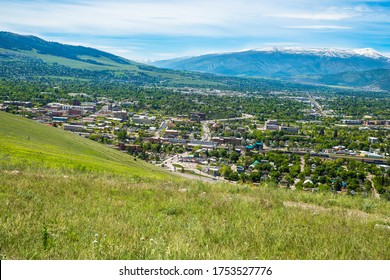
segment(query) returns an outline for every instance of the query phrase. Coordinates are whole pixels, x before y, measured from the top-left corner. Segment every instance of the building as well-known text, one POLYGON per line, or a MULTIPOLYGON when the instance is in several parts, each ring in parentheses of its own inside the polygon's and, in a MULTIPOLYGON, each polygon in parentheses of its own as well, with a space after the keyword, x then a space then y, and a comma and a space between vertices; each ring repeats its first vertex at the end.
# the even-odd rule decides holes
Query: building
POLYGON ((279 125, 277 120, 267 120, 265 124, 268 125, 274 125, 278 126, 279 125))
POLYGON ((243 139, 242 138, 232 137, 223 137, 223 143, 228 144, 240 145, 243 139))
POLYGON ((344 124, 351 125, 361 125, 363 123, 362 120, 353 120, 346 119, 342 120, 343 125, 344 124))
POLYGON ((199 122, 202 121, 206 120, 206 114, 204 113, 197 112, 194 112, 190 113, 190 120, 193 121, 199 122))
POLYGON ((179 133, 178 130, 165 130, 164 137, 165 138, 177 138, 179 133))
POLYGON ((379 142, 379 139, 376 137, 368 137, 368 140, 370 144, 373 144, 379 142))
POLYGON ((74 107, 68 109, 68 116, 71 117, 76 117, 83 116, 85 112, 84 111, 84 110, 79 107, 74 106, 74 107))
POLYGON ((279 130, 279 126, 277 125, 268 125, 268 123, 265 127, 266 130, 270 130, 275 131, 279 130))
POLYGON ((128 113, 125 111, 115 111, 112 113, 114 118, 117 118, 121 120, 122 121, 127 121, 128 119, 128 113))
POLYGON ((196 140, 191 140, 187 147, 191 147, 200 146, 203 148, 210 149, 215 149, 217 147, 217 143, 215 142, 204 141, 196 140))
POLYGON ((33 106, 32 102, 15 101, 4 101, 4 105, 11 106, 9 105, 16 106, 20 106, 30 108, 33 106))
POLYGON ((260 150, 264 149, 263 148, 263 143, 261 142, 257 142, 252 145, 245 146, 245 149, 248 151, 255 149, 260 150))
POLYGON ((298 134, 299 129, 295 127, 281 126, 279 127, 279 131, 282 131, 295 134, 298 134))
POLYGON ((83 126, 81 125, 80 125, 64 124, 64 130, 74 132, 83 132, 85 130, 83 126))
POLYGON ((67 122, 68 118, 66 117, 53 117, 53 123, 62 123, 67 122))
POLYGON ((386 122, 388 121, 384 120, 365 120, 364 123, 366 125, 386 125, 386 122))
POLYGON ((265 123, 265 129, 268 130, 272 130, 276 131, 279 130, 279 125, 277 120, 267 120, 265 123))
POLYGON ((139 115, 141 116, 137 115, 134 115, 132 119, 133 122, 137 124, 151 124, 153 120, 152 118, 148 118, 147 116, 139 115))

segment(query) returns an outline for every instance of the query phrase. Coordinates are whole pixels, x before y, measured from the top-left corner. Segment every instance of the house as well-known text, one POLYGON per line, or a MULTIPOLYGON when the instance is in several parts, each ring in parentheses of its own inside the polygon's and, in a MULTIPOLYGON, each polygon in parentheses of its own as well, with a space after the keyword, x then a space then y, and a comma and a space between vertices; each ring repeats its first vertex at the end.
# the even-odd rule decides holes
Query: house
POLYGON ((245 149, 248 151, 255 149, 260 150, 264 149, 263 148, 263 143, 261 142, 258 142, 254 143, 255 144, 245 146, 245 149))
POLYGON ((256 166, 258 163, 259 165, 259 160, 258 162, 257 160, 253 162, 249 167, 249 169, 253 170, 256 166))

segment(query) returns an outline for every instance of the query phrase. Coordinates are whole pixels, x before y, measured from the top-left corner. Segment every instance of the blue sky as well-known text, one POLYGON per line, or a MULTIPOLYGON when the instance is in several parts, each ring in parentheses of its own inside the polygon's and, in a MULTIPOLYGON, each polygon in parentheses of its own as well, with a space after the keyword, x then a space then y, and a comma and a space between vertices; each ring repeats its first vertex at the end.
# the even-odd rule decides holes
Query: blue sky
POLYGON ((36 35, 48 40, 71 44, 90 46, 135 60, 159 59, 219 52, 226 52, 273 46, 352 48, 373 48, 380 52, 390 55, 390 0, 365 1, 353 0, 276 0, 271 1, 257 0, 127 0, 102 1, 76 0, 49 1, 45 0, 31 1, 0 1, 0 30, 36 35))

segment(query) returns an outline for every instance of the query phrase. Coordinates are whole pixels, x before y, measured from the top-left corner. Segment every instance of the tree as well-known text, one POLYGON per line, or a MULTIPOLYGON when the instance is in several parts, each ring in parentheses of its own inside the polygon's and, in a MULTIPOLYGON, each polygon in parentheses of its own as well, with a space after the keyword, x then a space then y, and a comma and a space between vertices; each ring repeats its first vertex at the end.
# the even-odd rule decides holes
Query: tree
POLYGON ((219 172, 220 172, 222 176, 224 176, 225 179, 229 179, 229 177, 232 172, 231 168, 229 166, 223 165, 225 166, 222 166, 219 172))
POLYGON ((124 129, 123 129, 118 132, 117 133, 118 140, 124 141, 126 139, 127 135, 127 131, 124 129))
POLYGON ((229 180, 236 181, 240 180, 238 179, 240 178, 238 173, 236 172, 232 172, 231 174, 230 172, 229 179, 229 180))

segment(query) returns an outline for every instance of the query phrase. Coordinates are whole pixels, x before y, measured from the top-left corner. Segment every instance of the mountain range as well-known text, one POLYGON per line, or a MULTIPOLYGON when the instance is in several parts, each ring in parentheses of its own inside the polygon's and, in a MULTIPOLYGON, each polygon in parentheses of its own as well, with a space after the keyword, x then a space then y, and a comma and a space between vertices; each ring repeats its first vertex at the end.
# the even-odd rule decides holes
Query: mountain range
POLYGON ((295 82, 313 84, 342 86, 384 90, 390 91, 390 86, 388 81, 390 77, 390 58, 372 49, 342 50, 337 49, 291 48, 270 48, 218 54, 212 54, 153 62, 149 65, 137 62, 89 47, 68 45, 55 42, 49 42, 34 36, 20 35, 8 32, 0 32, 0 77, 10 77, 27 78, 36 77, 73 78, 106 81, 119 81, 130 82, 136 85, 187 86, 196 86, 219 87, 240 90, 248 90, 253 89, 260 90, 269 89, 273 90, 303 87, 295 82))
POLYGON ((220 76, 212 74, 186 71, 163 69, 130 60, 99 50, 82 46, 74 46, 46 41, 40 38, 33 36, 20 35, 8 32, 0 32, 0 78, 35 79, 77 79, 90 80, 96 82, 119 82, 130 83, 137 86, 164 86, 175 87, 179 86, 202 87, 209 87, 244 91, 249 90, 263 90, 267 91, 308 87, 299 84, 281 81, 274 81, 267 79, 247 79, 231 76, 220 76))
POLYGON ((194 71, 225 75, 243 76, 250 77, 256 76, 285 79, 299 81, 309 81, 327 84, 332 80, 337 84, 349 86, 370 86, 374 81, 376 76, 372 74, 385 75, 389 75, 386 69, 390 69, 390 58, 370 48, 351 50, 316 48, 299 48, 287 47, 285 48, 272 48, 256 49, 238 52, 201 55, 201 56, 178 58, 153 62, 152 65, 169 69, 194 71), (340 80, 334 79, 328 75, 334 75, 340 73, 353 73, 355 77, 363 77, 359 80, 353 79, 340 80), (366 74, 362 72, 376 70, 376 73, 366 74), (371 79, 363 79, 368 77, 371 76, 371 79))

